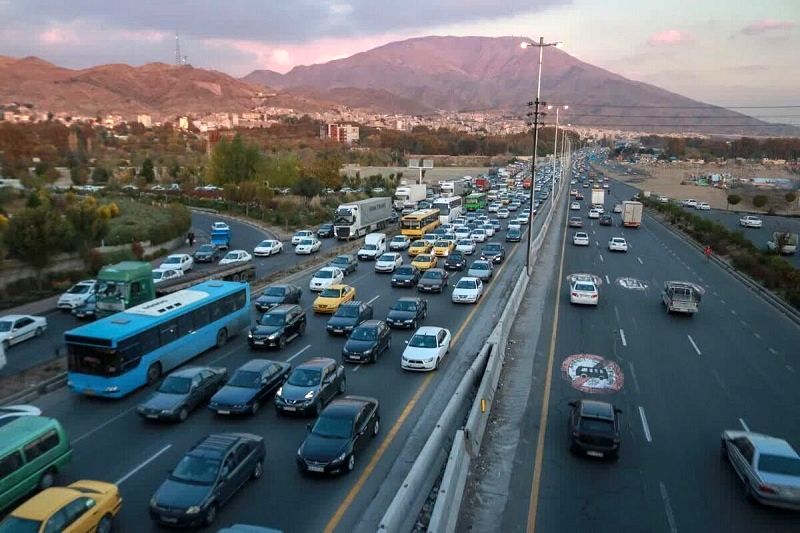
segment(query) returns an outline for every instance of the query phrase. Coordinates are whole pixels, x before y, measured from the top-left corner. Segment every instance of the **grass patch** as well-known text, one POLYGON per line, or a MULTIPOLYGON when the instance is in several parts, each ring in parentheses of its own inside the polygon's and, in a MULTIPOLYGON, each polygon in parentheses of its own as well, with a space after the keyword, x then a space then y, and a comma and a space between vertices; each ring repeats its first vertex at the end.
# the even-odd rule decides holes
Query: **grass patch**
POLYGON ((187 208, 183 205, 176 203, 166 204, 154 201, 147 203, 122 198, 115 200, 120 210, 120 215, 110 221, 108 234, 104 241, 106 245, 128 244, 137 241, 149 241, 153 244, 161 244, 185 233, 189 230, 191 223, 191 217, 187 208))

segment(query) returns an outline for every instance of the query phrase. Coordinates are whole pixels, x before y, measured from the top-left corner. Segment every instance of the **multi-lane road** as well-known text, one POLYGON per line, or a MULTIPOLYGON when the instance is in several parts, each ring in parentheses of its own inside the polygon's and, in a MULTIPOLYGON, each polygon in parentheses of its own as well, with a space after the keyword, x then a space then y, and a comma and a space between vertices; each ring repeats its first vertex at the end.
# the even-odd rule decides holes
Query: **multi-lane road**
MULTIPOLYGON (((347 393, 372 396, 380 401, 382 432, 357 459, 354 473, 334 479, 318 479, 301 476, 295 464, 295 454, 306 433, 306 420, 277 416, 273 409, 263 409, 254 417, 222 418, 200 408, 182 425, 152 424, 141 420, 134 408, 148 395, 144 389, 120 401, 103 401, 82 397, 62 388, 34 402, 49 416, 56 418, 65 426, 74 447, 73 461, 61 482, 84 478, 118 482, 125 500, 119 520, 122 531, 157 531, 148 518, 148 503, 155 490, 190 446, 208 433, 228 431, 251 432, 266 437, 267 457, 264 476, 243 489, 220 513, 216 527, 238 523, 266 525, 286 531, 351 531, 359 521, 403 448, 403 441, 441 382, 464 368, 476 350, 473 340, 487 337, 494 323, 480 318, 494 315, 516 279, 508 273, 521 269, 524 247, 504 243, 505 231, 500 231, 491 240, 503 242, 510 255, 488 286, 488 292, 478 305, 457 305, 450 302, 450 289, 464 272, 451 274, 450 287, 444 294, 426 295, 430 309, 424 324, 450 328, 454 341, 450 354, 439 370, 428 374, 407 373, 400 369, 400 355, 411 332, 394 330, 391 348, 375 365, 359 366, 347 365, 347 393)), ((232 339, 222 350, 211 350, 191 363, 225 366, 231 372, 253 357, 264 357, 296 364, 317 355, 339 359, 345 338, 329 336, 325 331, 327 315, 314 315, 310 309, 314 297, 308 290, 309 274, 291 280, 305 290, 301 303, 308 315, 307 333, 280 350, 253 352, 248 348, 244 334, 232 339)), ((371 303, 376 318, 384 318, 397 297, 418 294, 414 289, 391 289, 389 275, 374 273, 372 263, 365 262, 345 280, 356 288, 358 298, 371 303)), ((208 227, 212 219, 205 215, 195 215, 195 225, 208 227)), ((250 249, 261 236, 254 235, 251 242, 233 244, 250 249)), ((541 215, 532 221, 535 227, 541 224, 541 215)))
MULTIPOLYGON (((796 387, 800 365, 800 327, 670 231, 647 216, 639 230, 622 230, 616 214, 614 227, 606 227, 584 218, 591 240, 589 248, 572 246, 573 229, 562 226, 557 248, 556 281, 538 292, 546 315, 557 314, 558 320, 544 325, 535 346, 531 345, 506 365, 508 372, 518 371, 521 357, 533 357, 528 376, 519 381, 531 390, 524 405, 515 406, 520 397, 508 375, 497 403, 522 410, 519 439, 512 434, 483 450, 484 454, 506 454, 509 475, 502 485, 479 486, 467 496, 471 506, 462 513, 460 529, 484 526, 488 516, 496 519, 496 531, 601 531, 706 532, 798 531, 798 514, 749 503, 742 484, 720 452, 720 433, 726 429, 747 429, 785 438, 796 445, 800 442, 800 387, 796 387), (623 411, 620 460, 613 462, 575 456, 569 452, 568 434, 569 401, 581 398, 593 398, 612 402, 623 411), (667 315, 658 293, 666 280, 688 280, 702 285, 706 290, 698 314, 692 318, 667 315), (598 308, 570 306, 566 275, 591 272, 602 281, 598 308), (564 367, 582 354, 597 356, 615 379, 587 381, 566 379, 564 367), (627 253, 608 253, 608 238, 623 235, 631 246, 627 253), (509 495, 499 504, 495 494, 509 495)), ((630 197, 636 190, 613 182, 607 206, 630 197)), ((530 330, 512 331, 516 352, 530 330)), ((520 327, 529 323, 530 317, 519 316, 520 327)))

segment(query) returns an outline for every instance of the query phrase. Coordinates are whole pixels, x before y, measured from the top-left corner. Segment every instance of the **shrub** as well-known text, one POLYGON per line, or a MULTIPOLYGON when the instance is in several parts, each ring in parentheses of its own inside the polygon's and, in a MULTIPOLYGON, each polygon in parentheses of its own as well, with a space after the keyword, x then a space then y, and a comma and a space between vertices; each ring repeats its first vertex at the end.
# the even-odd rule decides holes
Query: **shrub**
POLYGON ((131 243, 131 251, 138 260, 142 260, 144 256, 144 249, 142 245, 139 241, 135 241, 131 243))
POLYGON ((753 206, 760 209, 767 205, 768 201, 768 197, 764 195, 757 195, 753 197, 752 202, 753 206))

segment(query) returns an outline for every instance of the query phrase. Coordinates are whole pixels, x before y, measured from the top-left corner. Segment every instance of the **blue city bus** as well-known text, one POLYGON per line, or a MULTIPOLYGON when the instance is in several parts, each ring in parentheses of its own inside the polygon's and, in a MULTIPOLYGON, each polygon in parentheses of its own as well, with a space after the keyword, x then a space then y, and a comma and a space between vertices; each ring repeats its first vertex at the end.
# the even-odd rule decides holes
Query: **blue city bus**
POLYGON ((213 347, 220 347, 232 336, 250 325, 250 289, 247 283, 211 280, 144 303, 89 324, 67 331, 65 337, 68 353, 68 387, 85 395, 120 398, 144 385, 154 383, 165 373, 213 347))

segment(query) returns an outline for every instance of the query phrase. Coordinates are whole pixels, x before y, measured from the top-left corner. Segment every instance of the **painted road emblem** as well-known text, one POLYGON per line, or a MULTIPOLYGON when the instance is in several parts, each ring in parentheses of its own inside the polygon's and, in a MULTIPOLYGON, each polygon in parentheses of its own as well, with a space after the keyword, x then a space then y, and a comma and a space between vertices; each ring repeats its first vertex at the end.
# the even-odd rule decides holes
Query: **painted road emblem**
POLYGON ((591 354, 577 354, 566 357, 561 367, 562 375, 574 388, 587 393, 604 393, 617 392, 622 388, 624 381, 624 375, 617 363, 605 359, 600 356, 591 354))
POLYGON ((635 278, 622 277, 616 279, 616 283, 624 288, 634 290, 644 290, 647 288, 647 284, 643 281, 635 278))

